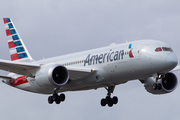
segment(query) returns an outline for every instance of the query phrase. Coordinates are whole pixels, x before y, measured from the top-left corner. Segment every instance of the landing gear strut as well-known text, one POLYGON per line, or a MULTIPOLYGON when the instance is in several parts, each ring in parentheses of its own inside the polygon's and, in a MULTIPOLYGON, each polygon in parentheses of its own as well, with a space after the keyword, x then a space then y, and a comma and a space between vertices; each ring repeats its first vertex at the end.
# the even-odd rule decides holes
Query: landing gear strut
POLYGON ((162 79, 166 76, 162 74, 158 74, 157 78, 156 79, 156 83, 154 83, 152 87, 153 87, 154 90, 161 90, 162 86, 159 82, 158 84, 158 80, 161 79, 162 79))
POLYGON ((62 103, 65 99, 65 95, 63 94, 58 95, 58 90, 55 90, 53 94, 53 95, 48 97, 48 103, 51 104, 55 101, 56 104, 60 104, 61 101, 62 103))
POLYGON ((115 86, 110 86, 104 89, 108 90, 106 91, 108 92, 106 98, 101 99, 101 106, 106 106, 106 104, 110 107, 114 106, 113 105, 113 104, 117 104, 118 103, 118 99, 115 95, 112 99, 111 97, 111 93, 113 93, 115 86))

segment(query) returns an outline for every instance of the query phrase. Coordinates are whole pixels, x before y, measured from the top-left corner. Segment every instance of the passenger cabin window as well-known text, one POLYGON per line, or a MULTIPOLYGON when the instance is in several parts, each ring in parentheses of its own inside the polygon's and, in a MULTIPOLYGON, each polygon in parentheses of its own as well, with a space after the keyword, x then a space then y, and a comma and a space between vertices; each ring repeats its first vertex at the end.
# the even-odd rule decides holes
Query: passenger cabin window
POLYGON ((154 50, 157 52, 161 52, 162 51, 161 47, 159 47, 154 50))

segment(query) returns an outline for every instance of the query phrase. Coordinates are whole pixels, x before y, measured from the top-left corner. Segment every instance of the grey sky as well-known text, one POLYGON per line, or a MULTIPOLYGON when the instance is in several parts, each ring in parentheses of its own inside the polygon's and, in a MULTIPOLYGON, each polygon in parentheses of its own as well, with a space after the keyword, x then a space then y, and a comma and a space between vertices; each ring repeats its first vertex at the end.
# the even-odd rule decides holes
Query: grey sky
MULTIPOLYGON (((30 0, 0 0, 0 19, 6 17, 10 17, 13 21, 24 42, 32 57, 36 60, 75 52, 106 46, 113 42, 118 43, 123 43, 126 41, 132 41, 140 39, 155 39, 163 41, 171 45, 180 60, 179 48, 180 40, 180 0, 138 0, 134 1, 126 0, 48 0, 38 0, 34 1, 30 0)), ((116 87, 113 95, 119 96, 119 103, 111 108, 107 107, 101 107, 100 102, 101 98, 106 97, 106 90, 104 89, 76 92, 66 92, 66 98, 65 102, 59 105, 54 104, 50 106, 47 102, 48 95, 35 94, 19 90, 6 85, 2 83, 0 85, 0 119, 9 120, 15 119, 22 120, 42 119, 47 120, 52 119, 56 120, 67 119, 84 120, 100 119, 107 120, 111 119, 130 120, 150 120, 155 119, 172 120, 176 120, 180 119, 180 89, 179 85, 174 92, 164 95, 153 95, 149 93, 144 89, 143 84, 136 80, 116 87)), ((9 54, 3 21, 0 22, 0 39, 1 37, 0 51, 1 59, 10 60, 9 54)), ((180 72, 176 72, 177 77, 180 78, 180 72)), ((7 74, 1 71, 0 74, 7 74)))

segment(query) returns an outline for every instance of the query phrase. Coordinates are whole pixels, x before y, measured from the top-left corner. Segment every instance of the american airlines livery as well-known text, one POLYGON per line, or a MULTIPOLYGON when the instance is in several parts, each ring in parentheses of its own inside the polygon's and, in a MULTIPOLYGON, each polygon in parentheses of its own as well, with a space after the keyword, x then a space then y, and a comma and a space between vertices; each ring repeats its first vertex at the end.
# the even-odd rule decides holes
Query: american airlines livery
POLYGON ((16 29, 11 19, 9 18, 3 18, 5 26, 9 49, 10 53, 11 61, 7 60, 0 60, 0 69, 10 72, 7 76, 0 75, 0 78, 3 78, 3 82, 11 86, 27 91, 36 93, 47 94, 53 94, 48 97, 48 103, 51 104, 54 102, 57 104, 65 100, 65 95, 61 92, 72 91, 76 91, 94 89, 100 88, 104 87, 107 91, 107 94, 105 98, 101 99, 101 105, 104 106, 108 105, 110 107, 118 103, 118 99, 116 96, 112 96, 115 86, 121 84, 128 82, 126 81, 134 80, 138 79, 144 86, 147 91, 153 94, 162 94, 169 93, 175 90, 177 86, 178 81, 176 75, 171 72, 175 71, 180 69, 180 66, 177 66, 178 60, 174 52, 170 46, 163 42, 154 40, 143 40, 128 42, 121 44, 112 44, 109 46, 91 50, 70 54, 37 61, 33 60, 16 29), (62 93, 59 96, 58 93, 62 93))

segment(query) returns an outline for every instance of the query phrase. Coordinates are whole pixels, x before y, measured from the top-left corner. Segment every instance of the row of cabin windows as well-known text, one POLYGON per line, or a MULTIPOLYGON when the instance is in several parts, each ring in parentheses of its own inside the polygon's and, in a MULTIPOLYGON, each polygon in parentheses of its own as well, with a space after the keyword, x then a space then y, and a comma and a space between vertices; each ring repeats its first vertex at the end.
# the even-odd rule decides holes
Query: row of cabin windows
POLYGON ((75 64, 79 64, 85 62, 85 60, 81 60, 79 61, 73 62, 62 64, 62 65, 66 66, 75 64))

